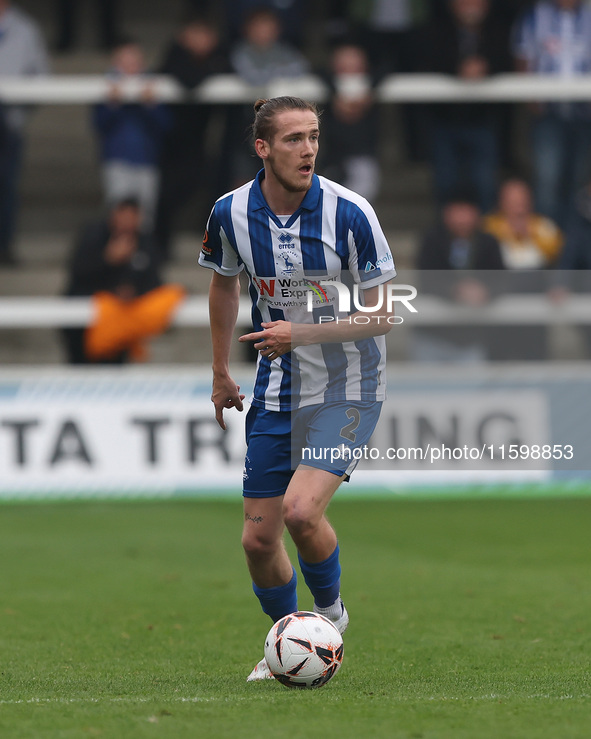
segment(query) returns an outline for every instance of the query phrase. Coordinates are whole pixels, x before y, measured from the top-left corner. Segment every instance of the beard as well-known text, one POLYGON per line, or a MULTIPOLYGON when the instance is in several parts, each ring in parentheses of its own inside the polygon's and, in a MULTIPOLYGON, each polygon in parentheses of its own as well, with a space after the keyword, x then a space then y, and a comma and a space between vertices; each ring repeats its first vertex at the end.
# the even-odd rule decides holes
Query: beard
MULTIPOLYGON (((277 170, 273 162, 269 160, 269 164, 274 176, 281 186, 288 192, 294 193, 301 192, 305 192, 311 187, 311 181, 305 182, 297 181, 290 181, 277 170)), ((314 168, 312 163, 312 169, 310 174, 313 174, 314 168)))

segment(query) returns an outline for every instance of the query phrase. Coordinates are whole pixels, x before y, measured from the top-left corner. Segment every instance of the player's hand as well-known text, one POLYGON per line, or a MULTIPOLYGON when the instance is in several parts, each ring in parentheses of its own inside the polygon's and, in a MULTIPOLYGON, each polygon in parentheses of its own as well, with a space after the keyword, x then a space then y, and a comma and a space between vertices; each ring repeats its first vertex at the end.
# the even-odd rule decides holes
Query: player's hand
POLYGON ((243 411, 243 402, 245 395, 240 393, 240 388, 229 376, 219 377, 214 376, 212 394, 211 399, 215 408, 215 418, 221 428, 226 431, 226 425, 223 416, 223 410, 227 408, 235 408, 239 411, 243 411))
POLYGON ((130 261, 138 246, 138 241, 136 236, 131 234, 123 233, 124 234, 115 235, 111 237, 105 248, 104 255, 104 259, 107 264, 115 266, 119 266, 130 261))
POLYGON ((107 99, 110 105, 115 106, 121 104, 123 95, 122 90, 120 85, 114 82, 110 82, 108 86, 107 95, 107 99))
POLYGON ((120 300, 125 303, 130 303, 137 297, 137 293, 135 287, 131 284, 124 284, 126 283, 120 285, 115 289, 115 293, 120 300))
POLYGON ((144 104, 150 106, 154 105, 156 101, 156 96, 155 83, 152 81, 148 81, 143 87, 141 93, 141 99, 144 104))
POLYGON ((468 80, 481 80, 489 74, 489 64, 485 58, 475 55, 465 58, 462 62, 459 67, 458 73, 461 78, 468 80))
POLYGON ((258 350, 262 355, 272 360, 276 359, 292 350, 292 326, 290 322, 281 321, 262 323, 263 330, 244 335, 238 338, 240 342, 254 341, 254 348, 258 350))

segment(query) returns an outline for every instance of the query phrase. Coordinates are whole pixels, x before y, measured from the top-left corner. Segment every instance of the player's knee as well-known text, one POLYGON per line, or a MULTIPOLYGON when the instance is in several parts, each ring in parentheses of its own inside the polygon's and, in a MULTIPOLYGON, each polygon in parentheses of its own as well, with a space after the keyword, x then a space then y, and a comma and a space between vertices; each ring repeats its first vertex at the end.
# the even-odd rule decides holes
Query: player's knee
POLYGON ((312 535, 316 527, 316 523, 311 514, 301 503, 293 502, 285 502, 283 509, 283 516, 285 524, 292 537, 303 538, 312 535))
POLYGON ((273 554, 277 550, 278 543, 274 537, 267 536, 264 532, 253 530, 249 528, 243 532, 242 539, 242 545, 246 554, 250 559, 265 558, 273 554))

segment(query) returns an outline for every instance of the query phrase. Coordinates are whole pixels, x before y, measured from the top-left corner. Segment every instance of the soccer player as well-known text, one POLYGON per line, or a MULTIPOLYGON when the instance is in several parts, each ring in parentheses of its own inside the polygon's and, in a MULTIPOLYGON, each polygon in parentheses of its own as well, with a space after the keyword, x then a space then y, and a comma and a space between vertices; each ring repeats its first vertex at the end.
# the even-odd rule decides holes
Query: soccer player
MULTIPOLYGON (((239 301, 239 273, 244 269, 248 275, 254 331, 239 338, 242 342, 252 341, 259 353, 254 391, 246 421, 247 449, 243 482, 244 522, 242 541, 255 593, 265 613, 274 621, 297 610, 296 574, 282 541, 285 527, 296 545, 301 572, 314 598, 314 611, 330 618, 342 633, 350 621, 340 595, 340 569, 337 535, 324 514, 332 496, 356 465, 351 451, 367 443, 376 424, 385 394, 385 336, 390 326, 382 285, 395 276, 393 259, 373 209, 363 197, 314 173, 319 139, 319 115, 314 104, 291 96, 256 101, 253 129, 254 147, 264 166, 254 180, 220 198, 214 205, 205 233, 199 264, 214 270, 209 295, 213 356, 213 401, 218 423, 225 429, 223 409, 243 409, 244 396, 230 375, 229 354, 239 301), (341 315, 335 297, 323 282, 344 279, 345 271, 358 285, 364 308, 375 307, 374 312, 360 310, 341 315), (343 452, 323 459, 323 448, 343 452)), ((247 679, 261 680, 272 676, 263 657, 247 679)))

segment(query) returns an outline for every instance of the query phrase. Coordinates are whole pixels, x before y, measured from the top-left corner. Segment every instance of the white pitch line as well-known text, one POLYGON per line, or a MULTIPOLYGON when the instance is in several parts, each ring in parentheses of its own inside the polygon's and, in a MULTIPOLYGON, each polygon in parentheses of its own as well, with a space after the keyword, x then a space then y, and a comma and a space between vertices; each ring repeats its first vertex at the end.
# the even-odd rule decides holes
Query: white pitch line
MULTIPOLYGON (((148 697, 115 696, 101 698, 91 697, 69 698, 36 698, 5 700, 0 700, 0 705, 67 704, 102 704, 106 703, 141 704, 160 702, 167 703, 191 703, 251 701, 253 696, 227 697, 148 697)), ((433 696, 421 699, 416 699, 410 696, 388 696, 388 700, 393 700, 402 703, 422 702, 489 701, 501 701, 522 700, 518 695, 487 694, 482 696, 433 696)), ((525 700, 549 700, 556 701, 579 700, 588 700, 591 696, 587 694, 574 695, 570 694, 565 695, 533 694, 525 697, 525 700)), ((332 696, 338 699, 342 696, 332 696)))
POLYGON ((6 700, 0 700, 0 705, 52 704, 76 704, 91 703, 95 704, 108 703, 116 703, 139 704, 154 702, 162 700, 169 702, 194 703, 221 700, 217 698, 191 697, 170 697, 166 698, 150 697, 138 697, 114 696, 101 698, 90 697, 78 698, 37 698, 6 700))

